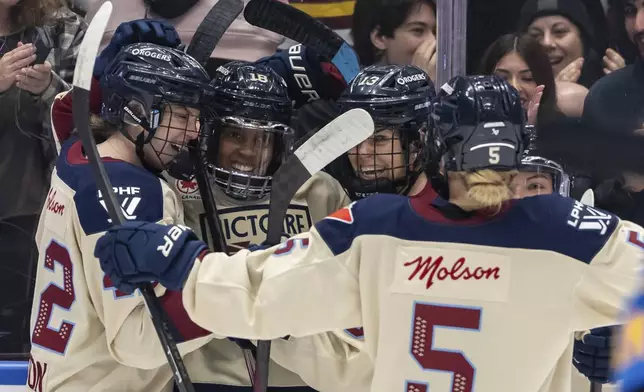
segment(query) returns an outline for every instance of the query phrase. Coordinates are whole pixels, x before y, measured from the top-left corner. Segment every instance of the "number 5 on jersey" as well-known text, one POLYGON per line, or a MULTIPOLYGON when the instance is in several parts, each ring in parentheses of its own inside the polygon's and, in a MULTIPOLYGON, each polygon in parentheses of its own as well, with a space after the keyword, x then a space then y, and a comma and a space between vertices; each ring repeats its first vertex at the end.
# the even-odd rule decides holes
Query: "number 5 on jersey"
MULTIPOLYGON (((414 309, 410 347, 410 353, 423 370, 430 371, 449 372, 453 375, 451 392, 472 392, 475 378, 475 367, 463 353, 455 350, 439 350, 434 348, 436 327, 477 331, 480 330, 481 314, 482 310, 478 308, 472 308, 423 303, 414 303, 414 309)), ((428 384, 414 381, 407 381, 406 392, 448 392, 430 389, 428 384)))

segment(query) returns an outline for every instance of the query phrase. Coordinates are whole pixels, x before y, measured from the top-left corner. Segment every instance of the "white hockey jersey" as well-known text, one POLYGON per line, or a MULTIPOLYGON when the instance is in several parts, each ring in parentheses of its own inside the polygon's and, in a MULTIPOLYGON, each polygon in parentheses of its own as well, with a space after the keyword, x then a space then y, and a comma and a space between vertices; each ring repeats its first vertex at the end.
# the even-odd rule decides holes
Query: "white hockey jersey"
MULTIPOLYGON (((294 392, 310 390, 301 386, 316 385, 318 390, 325 392, 350 391, 355 392, 368 391, 372 366, 368 357, 361 354, 362 337, 353 337, 350 332, 341 330, 305 338, 278 339, 273 342, 271 358, 281 364, 271 361, 269 369, 269 383, 271 391, 290 391, 294 392), (355 370, 351 374, 346 370, 349 366, 355 370), (284 368, 295 370, 296 374, 284 368), (341 350, 343 355, 336 355, 341 350)), ((283 229, 286 234, 293 235, 307 231, 317 222, 350 202, 340 184, 326 173, 318 173, 306 182, 295 195, 287 212, 283 229)), ((241 349, 233 341, 217 339, 186 357, 186 365, 195 384, 216 384, 220 386, 251 386, 247 366, 241 349)), ((241 247, 263 242, 266 236, 269 197, 256 201, 245 202, 230 198, 215 186, 214 190, 220 222, 226 243, 230 245, 229 252, 234 253, 241 247)), ((170 180, 185 207, 185 222, 202 238, 210 242, 210 235, 203 235, 208 229, 197 181, 170 180)))
MULTIPOLYGON (((28 388, 38 392, 84 392, 161 391, 168 387, 171 373, 141 294, 127 295, 118 291, 104 275, 94 254, 96 241, 110 225, 104 203, 99 197, 91 167, 83 156, 80 142, 71 140, 64 144, 57 162, 48 196, 42 212, 36 238, 39 254, 34 300, 31 317, 32 344, 28 388)), ((146 171, 125 162, 107 158, 103 161, 126 218, 168 224, 183 224, 183 209, 175 194, 165 182, 146 171)), ((188 341, 178 345, 182 354, 191 351, 208 342, 213 337, 190 322, 181 306, 180 294, 158 286, 156 290, 164 307, 169 313, 183 338, 188 341)))
MULTIPOLYGON (((368 390, 372 366, 369 358, 360 351, 363 337, 356 330, 340 331, 299 339, 277 340, 273 343, 269 383, 271 392, 279 391, 298 392, 308 390, 303 385, 316 385, 321 392, 339 392, 343 391, 360 392, 368 390)), ((228 339, 211 340, 206 346, 187 354, 184 360, 190 377, 198 391, 229 386, 237 392, 251 390, 248 372, 240 347, 228 339)), ((350 202, 339 184, 324 172, 313 177, 298 191, 286 216, 284 230, 291 235, 310 229, 311 225, 350 202)), ((268 198, 256 203, 238 203, 217 191, 221 223, 227 227, 227 242, 241 247, 251 243, 262 243, 266 234, 266 217, 268 210, 268 198)), ((166 176, 166 180, 175 191, 185 210, 185 223, 200 235, 206 224, 202 202, 196 181, 182 181, 166 176)), ((53 127, 58 140, 66 141, 73 128, 71 95, 66 97, 69 91, 58 95, 51 109, 53 127)), ((172 390, 169 369, 163 366, 157 375, 149 373, 144 376, 142 370, 130 369, 139 378, 149 377, 148 386, 167 384, 164 390, 172 390)), ((198 328, 191 328, 184 334, 192 338, 203 332, 198 328)), ((93 94, 91 101, 93 107, 100 102, 100 95, 93 94)), ((122 390, 124 384, 115 382, 113 387, 122 390)), ((37 372, 42 366, 33 366, 33 371, 37 372)), ((92 93, 100 90, 93 84, 92 93)), ((173 296, 177 301, 180 306, 180 296, 173 296)), ((184 314, 176 314, 180 321, 184 314)), ((186 322, 181 325, 191 326, 186 322)), ((34 385, 37 380, 32 378, 34 385)))
POLYGON ((371 391, 380 391, 544 392, 570 391, 571 352, 566 353, 575 332, 616 323, 626 294, 632 291, 640 268, 644 230, 639 226, 570 199, 554 195, 533 197, 515 201, 493 218, 474 213, 456 221, 448 218, 455 209, 439 198, 432 201, 422 197, 409 198, 392 195, 377 195, 344 208, 318 223, 315 228, 266 251, 254 252, 242 251, 232 256, 211 253, 195 263, 183 290, 183 303, 193 321, 218 335, 258 339, 274 339, 286 335, 299 337, 359 325, 364 325, 364 350, 375 364, 371 391))
MULTIPOLYGON (((284 220, 283 232, 290 236, 308 231, 314 224, 335 211, 349 204, 350 200, 340 184, 327 173, 319 172, 303 184, 291 201, 284 220)), ((216 186, 212 187, 222 230, 226 244, 233 245, 229 251, 233 253, 252 244, 260 244, 265 240, 268 228, 267 223, 270 196, 257 200, 241 201, 228 196, 216 186)), ((204 231, 208 231, 203 205, 196 180, 186 181, 169 179, 183 203, 185 214, 186 225, 190 227, 205 241, 210 243, 209 236, 203 236, 204 231)))

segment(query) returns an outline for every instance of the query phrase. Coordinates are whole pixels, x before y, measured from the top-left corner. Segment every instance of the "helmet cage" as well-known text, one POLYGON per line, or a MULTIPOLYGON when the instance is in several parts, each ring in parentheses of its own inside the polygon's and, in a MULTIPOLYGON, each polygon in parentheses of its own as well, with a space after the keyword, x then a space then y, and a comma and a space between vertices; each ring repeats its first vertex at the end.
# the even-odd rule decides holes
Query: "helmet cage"
POLYGON ((523 172, 534 171, 545 172, 552 175, 553 185, 553 190, 561 195, 568 198, 570 194, 571 181, 569 175, 564 170, 562 166, 556 162, 539 156, 525 156, 522 161, 520 166, 519 171, 523 172))
POLYGON ((294 140, 294 130, 290 127, 278 122, 257 120, 236 116, 227 116, 222 118, 215 118, 211 125, 214 131, 207 149, 207 170, 211 186, 218 186, 227 195, 239 200, 259 200, 269 195, 272 188, 272 176, 292 151, 294 140), (232 168, 222 168, 218 162, 223 127, 236 128, 243 132, 250 130, 273 134, 273 153, 267 166, 265 174, 240 172, 232 168))

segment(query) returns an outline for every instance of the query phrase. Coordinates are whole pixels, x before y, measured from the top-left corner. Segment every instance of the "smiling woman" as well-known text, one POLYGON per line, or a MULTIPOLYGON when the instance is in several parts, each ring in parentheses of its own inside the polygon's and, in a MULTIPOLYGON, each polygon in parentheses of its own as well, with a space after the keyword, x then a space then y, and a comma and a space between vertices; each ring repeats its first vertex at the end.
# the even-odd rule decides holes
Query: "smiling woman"
POLYGON ((595 30, 584 4, 579 0, 558 0, 554 1, 538 0, 527 0, 522 9, 518 29, 521 33, 527 33, 540 42, 545 48, 556 80, 578 83, 586 87, 590 86, 604 74, 600 54, 604 53, 605 48, 595 47, 595 30))
POLYGON ((554 77, 547 56, 539 43, 531 37, 508 34, 498 38, 486 51, 479 67, 479 73, 483 75, 489 75, 493 74, 501 77, 506 80, 519 91, 522 105, 527 112, 533 104, 539 104, 536 119, 540 123, 551 120, 558 115, 556 88, 554 77), (542 94, 540 101, 536 95, 539 90, 542 94))
POLYGON ((396 0, 392 1, 374 0, 358 0, 355 7, 351 34, 354 42, 354 46, 360 58, 362 65, 366 66, 378 63, 403 65, 411 64, 417 49, 425 42, 430 40, 435 42, 436 20, 435 2, 431 0, 396 0))

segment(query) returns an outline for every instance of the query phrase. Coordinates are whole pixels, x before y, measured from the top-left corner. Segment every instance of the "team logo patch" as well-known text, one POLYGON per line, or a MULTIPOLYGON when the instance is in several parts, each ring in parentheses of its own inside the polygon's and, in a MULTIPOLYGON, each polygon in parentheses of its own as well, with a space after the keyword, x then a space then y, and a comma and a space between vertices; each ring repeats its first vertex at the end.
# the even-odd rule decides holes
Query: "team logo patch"
POLYGON ((352 211, 352 207, 356 203, 354 202, 349 205, 333 213, 324 219, 329 219, 339 221, 348 224, 352 224, 354 221, 354 216, 352 211))
POLYGON ((201 196, 199 193, 199 188, 196 179, 187 181, 181 180, 176 180, 175 186, 177 190, 180 195, 182 200, 200 200, 201 196))
MULTIPOLYGON (((127 220, 136 220, 137 218, 136 210, 142 200, 140 187, 113 187, 113 191, 117 198, 121 204, 121 209, 124 216, 127 220)), ((99 202, 105 211, 109 211, 100 190, 98 192, 99 202)), ((107 221, 111 223, 111 218, 107 221)))
POLYGON ((599 232, 600 235, 605 235, 610 225, 613 218, 612 216, 594 208, 586 205, 578 201, 575 201, 572 210, 569 215, 567 224, 579 230, 599 232))

